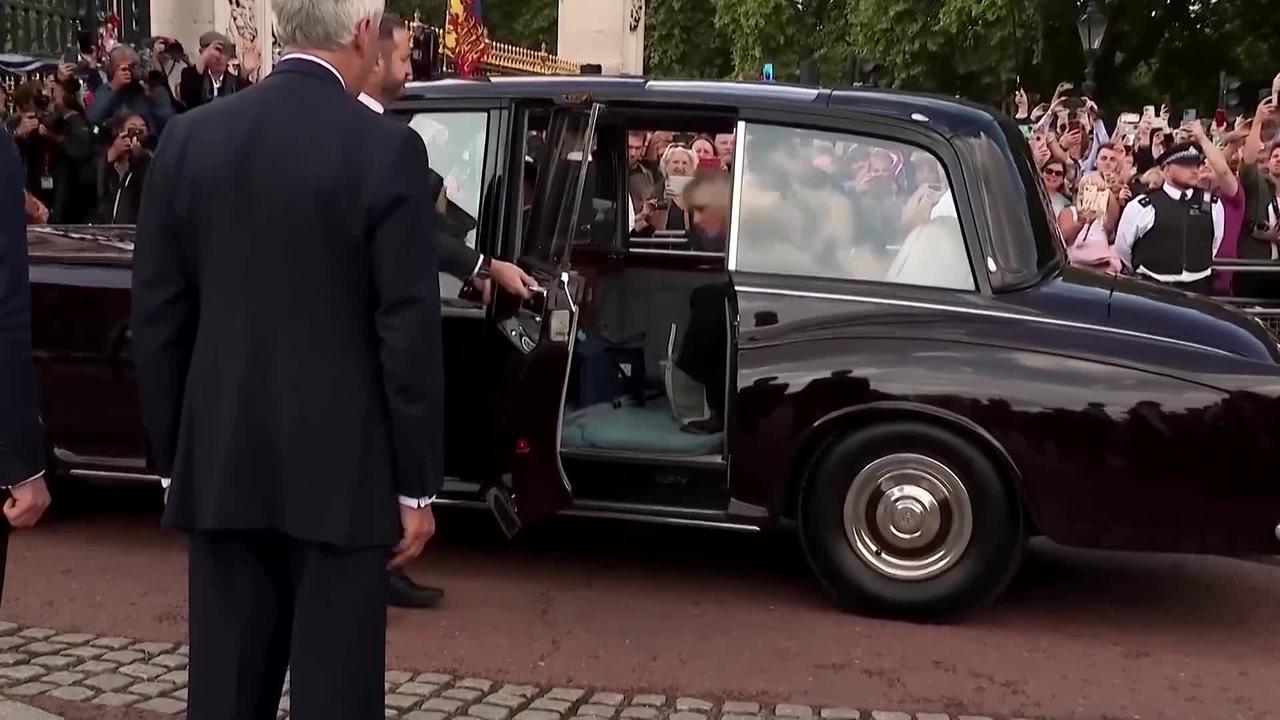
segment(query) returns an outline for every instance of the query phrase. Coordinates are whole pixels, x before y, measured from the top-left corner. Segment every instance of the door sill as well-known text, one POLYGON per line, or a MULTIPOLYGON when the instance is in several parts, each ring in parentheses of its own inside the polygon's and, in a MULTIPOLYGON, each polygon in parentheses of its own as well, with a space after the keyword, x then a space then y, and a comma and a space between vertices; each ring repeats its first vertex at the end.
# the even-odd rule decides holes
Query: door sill
POLYGON ((716 470, 728 468, 723 454, 687 455, 674 455, 580 448, 578 449, 561 449, 561 456, 567 459, 586 460, 598 462, 610 462, 671 467, 686 467, 716 470))
POLYGON ((146 459, 130 457, 89 456, 77 454, 64 449, 55 447, 53 452, 55 460, 61 465, 74 469, 91 468, 106 472, 117 472, 125 475, 148 476, 146 459))

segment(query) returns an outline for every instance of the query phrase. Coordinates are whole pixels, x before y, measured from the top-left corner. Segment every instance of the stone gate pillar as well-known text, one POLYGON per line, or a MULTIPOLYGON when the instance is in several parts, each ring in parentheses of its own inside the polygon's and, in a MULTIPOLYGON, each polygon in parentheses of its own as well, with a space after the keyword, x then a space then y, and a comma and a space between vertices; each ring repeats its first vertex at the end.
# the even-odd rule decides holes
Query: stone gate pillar
POLYGON ((225 34, 237 45, 237 52, 242 57, 247 53, 258 53, 261 57, 260 78, 269 72, 274 59, 273 36, 272 32, 274 21, 270 0, 151 0, 152 27, 155 34, 177 37, 193 58, 198 51, 198 37, 212 29, 225 34))
POLYGON ((628 74, 639 75, 644 73, 644 24, 645 0, 559 0, 557 54, 579 62, 601 64, 604 74, 628 74))

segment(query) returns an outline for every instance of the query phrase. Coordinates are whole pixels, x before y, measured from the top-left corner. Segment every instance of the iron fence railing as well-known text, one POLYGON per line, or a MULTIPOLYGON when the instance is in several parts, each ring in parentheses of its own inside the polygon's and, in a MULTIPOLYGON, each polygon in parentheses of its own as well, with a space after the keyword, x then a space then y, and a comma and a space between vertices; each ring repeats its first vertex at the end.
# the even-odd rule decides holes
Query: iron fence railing
POLYGON ((140 46, 150 34, 150 0, 4 0, 0 5, 0 53, 25 55, 40 59, 57 59, 76 45, 76 33, 82 28, 95 32, 110 16, 120 23, 116 29, 117 41, 140 46))
POLYGON ((84 14, 81 0, 8 0, 0 4, 0 52, 25 55, 41 58, 58 58, 74 43, 78 25, 84 14))
MULTIPOLYGON (((1231 295, 1225 296, 1214 296, 1215 300, 1234 307, 1257 318, 1274 333, 1280 336, 1280 292, 1276 292, 1276 297, 1252 297, 1231 295)), ((1274 281, 1280 291, 1280 262, 1268 260, 1231 259, 1214 261, 1214 274, 1229 272, 1236 278, 1246 275, 1265 275, 1274 281)))

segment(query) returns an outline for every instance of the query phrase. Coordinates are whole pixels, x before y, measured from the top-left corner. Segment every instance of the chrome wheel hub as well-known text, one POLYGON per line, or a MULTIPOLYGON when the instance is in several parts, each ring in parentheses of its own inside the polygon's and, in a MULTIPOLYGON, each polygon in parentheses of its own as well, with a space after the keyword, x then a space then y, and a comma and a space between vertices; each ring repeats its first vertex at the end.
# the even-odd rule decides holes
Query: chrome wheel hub
POLYGON ((921 581, 937 576, 955 564, 967 548, 972 530, 972 509, 967 491, 957 475, 942 463, 922 455, 904 453, 887 456, 872 462, 855 477, 846 496, 843 511, 844 530, 851 546, 861 560, 882 575, 898 580, 921 581))

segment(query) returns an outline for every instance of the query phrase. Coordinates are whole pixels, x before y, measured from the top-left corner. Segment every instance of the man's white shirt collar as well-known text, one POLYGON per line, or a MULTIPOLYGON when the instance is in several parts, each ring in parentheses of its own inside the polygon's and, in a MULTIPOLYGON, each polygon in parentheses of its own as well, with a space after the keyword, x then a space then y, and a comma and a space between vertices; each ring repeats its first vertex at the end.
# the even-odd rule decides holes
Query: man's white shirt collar
POLYGON ((385 114, 385 108, 383 104, 371 96, 363 92, 358 95, 358 100, 373 111, 379 114, 385 114))
POLYGON ((1164 191, 1171 199, 1180 200, 1189 194, 1195 191, 1193 190, 1180 190, 1167 181, 1163 186, 1164 191))
POLYGON ((299 59, 317 63, 332 72, 334 76, 338 78, 344 89, 346 89, 346 84, 344 78, 332 64, 319 57, 305 53, 297 52, 286 54, 281 58, 281 62, 292 59, 299 59))

